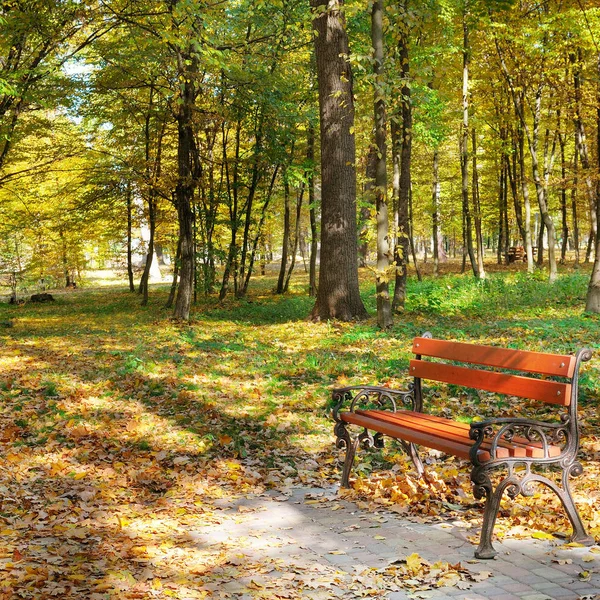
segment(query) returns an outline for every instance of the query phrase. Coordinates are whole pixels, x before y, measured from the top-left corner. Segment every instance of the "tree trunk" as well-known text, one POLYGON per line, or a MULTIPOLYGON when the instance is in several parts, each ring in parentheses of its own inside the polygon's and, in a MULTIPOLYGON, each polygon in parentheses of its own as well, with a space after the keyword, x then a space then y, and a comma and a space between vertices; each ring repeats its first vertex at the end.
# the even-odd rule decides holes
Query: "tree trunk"
POLYGON ((375 189, 377 232, 377 255, 376 278, 377 310, 377 321, 380 329, 388 329, 393 323, 389 291, 390 263, 389 231, 387 196, 387 166, 386 127, 386 110, 384 84, 385 78, 383 66, 384 56, 383 14, 384 10, 383 0, 374 0, 372 9, 371 32, 372 45, 374 50, 374 73, 375 79, 374 94, 375 98, 374 107, 375 144, 377 149, 375 165, 375 189))
POLYGON ((513 199, 513 203, 515 211, 515 217, 520 237, 524 247, 526 246, 526 241, 527 237, 523 217, 523 209, 519 197, 518 190, 520 179, 517 170, 519 152, 516 143, 513 143, 512 162, 507 158, 507 169, 508 183, 510 184, 511 192, 513 199))
POLYGON ((133 293, 135 290, 133 269, 132 260, 132 191, 130 181, 126 185, 127 220, 127 270, 129 285, 129 291, 133 293))
POLYGON ((238 218, 238 200, 239 178, 240 149, 241 143, 241 121, 238 119, 235 132, 235 156, 233 168, 233 181, 231 180, 229 170, 229 162, 227 154, 227 137, 225 134, 223 125, 222 143, 223 147, 223 159, 225 167, 230 224, 230 241, 227 259, 226 259, 219 297, 220 302, 224 299, 228 291, 231 272, 237 270, 236 264, 238 251, 237 244, 238 218))
MULTIPOLYGON (((563 134, 559 133, 558 137, 560 148, 561 172, 560 197, 561 225, 561 234, 562 238, 561 243, 561 251, 560 264, 566 264, 566 254, 568 246, 569 230, 568 226, 567 193, 567 174, 566 167, 565 140, 563 134)), ((559 130, 560 132, 560 110, 559 112, 559 130)))
MULTIPOLYGON (((595 258, 587 294, 586 303, 586 312, 600 313, 600 228, 597 227, 595 238, 595 258)), ((599 174, 600 172, 600 103, 600 64, 600 52, 597 57, 597 75, 599 78, 597 82, 597 110, 596 114, 597 142, 597 166, 599 174)), ((596 181, 596 199, 595 203, 596 213, 596 224, 600 223, 600 181, 596 181)))
POLYGON ((546 151, 545 154, 545 167, 544 180, 541 178, 538 160, 538 145, 542 95, 544 84, 541 82, 536 93, 536 98, 533 119, 533 133, 529 135, 529 130, 526 122, 522 123, 527 136, 531 159, 532 172, 535 185, 540 213, 547 231, 548 241, 549 277, 549 282, 554 282, 557 277, 557 267, 555 253, 556 240, 554 223, 548 209, 547 198, 547 182, 549 173, 551 168, 548 159, 546 151))
POLYGON ((539 268, 543 266, 544 254, 544 243, 545 223, 542 217, 540 223, 538 234, 537 243, 537 251, 536 264, 539 268))
POLYGON ((294 242, 291 248, 290 266, 288 270, 283 288, 283 293, 287 293, 290 281, 295 265, 300 236, 300 226, 301 212, 305 188, 305 184, 303 182, 301 188, 298 194, 296 203, 295 226, 295 233, 294 242))
POLYGON ((291 226, 290 211, 290 187, 286 172, 284 175, 284 218, 283 229, 282 252, 278 280, 275 292, 281 295, 284 291, 284 285, 287 266, 288 254, 290 239, 290 230, 291 226))
POLYGON ((571 208, 572 220, 573 240, 573 244, 575 251, 575 267, 578 268, 580 261, 580 242, 577 205, 578 168, 578 157, 579 155, 576 149, 573 158, 573 168, 574 174, 571 195, 571 208))
POLYGON ((307 150, 307 157, 310 169, 308 177, 309 207, 309 214, 311 235, 309 273, 309 296, 316 297, 317 293, 316 264, 318 248, 318 237, 315 198, 314 176, 315 168, 315 154, 314 150, 315 144, 315 133, 313 124, 311 122, 308 127, 307 150))
MULTIPOLYGON (((397 312, 403 310, 406 298, 407 269, 410 258, 409 221, 409 210, 411 179, 412 129, 412 109, 410 79, 408 5, 408 0, 399 8, 404 12, 399 35, 398 51, 401 67, 402 86, 401 91, 401 122, 399 134, 400 157, 397 205, 397 221, 396 242, 394 250, 394 256, 396 267, 395 287, 392 305, 392 309, 397 312)), ((399 141, 393 139, 392 144, 397 145, 399 141)))
POLYGON ((432 184, 432 214, 433 236, 433 276, 436 277, 439 275, 439 249, 440 227, 439 207, 440 193, 439 170, 439 152, 437 147, 435 147, 433 155, 432 184))
POLYGON ((598 223, 596 206, 596 187, 594 184, 584 124, 581 116, 583 108, 582 103, 581 78, 581 50, 578 51, 576 56, 574 52, 570 54, 570 59, 574 67, 573 72, 574 83, 575 113, 574 120, 576 135, 576 144, 585 180, 588 199, 591 231, 585 259, 586 264, 590 260, 591 252, 596 236, 598 229, 598 223))
POLYGON ((472 177, 472 192, 474 213, 476 240, 477 258, 477 271, 479 279, 485 279, 486 276, 484 268, 484 247, 482 229, 482 221, 480 205, 478 176, 477 163, 477 137, 475 127, 472 130, 472 166, 473 170, 472 177))
POLYGON ((168 299, 164 307, 168 309, 172 308, 175 297, 177 286, 181 254, 181 244, 179 240, 178 243, 176 253, 173 270, 173 277, 169 295, 168 299))
POLYGON ((314 40, 319 92, 322 187, 321 261, 318 292, 311 316, 313 320, 341 319, 345 321, 366 318, 367 314, 360 295, 358 279, 357 254, 356 197, 356 157, 354 131, 354 108, 351 67, 348 59, 349 51, 342 0, 311 0, 311 5, 315 12, 313 23, 316 33, 314 40))
POLYGON ((471 213, 469 203, 468 149, 469 137, 469 93, 468 89, 469 81, 470 54, 469 39, 469 32, 466 11, 466 7, 463 16, 463 69, 462 92, 462 103, 463 117, 460 141, 461 181, 464 235, 463 266, 463 273, 465 269, 465 250, 468 255, 474 275, 477 279, 480 275, 473 247, 471 213))
POLYGON ((174 318, 180 320, 189 320, 193 294, 194 274, 194 250, 192 202, 194 185, 192 179, 192 148, 194 140, 192 125, 192 117, 195 100, 194 77, 193 73, 188 71, 187 62, 191 63, 190 70, 195 71, 195 60, 179 52, 177 58, 181 92, 181 101, 177 115, 178 146, 177 151, 178 176, 175 193, 175 197, 179 226, 179 241, 181 249, 181 255, 180 278, 174 310, 174 318))

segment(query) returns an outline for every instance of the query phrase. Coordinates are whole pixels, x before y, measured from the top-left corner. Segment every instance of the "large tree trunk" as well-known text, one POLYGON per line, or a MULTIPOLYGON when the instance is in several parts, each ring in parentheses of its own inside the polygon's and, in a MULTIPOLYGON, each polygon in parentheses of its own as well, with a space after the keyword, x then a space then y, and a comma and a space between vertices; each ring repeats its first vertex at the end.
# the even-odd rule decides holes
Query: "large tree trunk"
POLYGON ((319 91, 321 146, 322 195, 321 246, 321 259, 317 297, 311 315, 314 320, 338 319, 347 321, 368 317, 360 295, 357 261, 356 188, 354 121, 354 109, 351 68, 348 59, 349 50, 344 16, 340 9, 343 5, 342 0, 310 0, 315 13, 313 24, 316 31, 314 41, 319 91))
MULTIPOLYGON (((401 8, 403 12, 403 22, 399 35, 398 51, 401 65, 401 75, 403 84, 401 91, 401 123, 399 132, 400 160, 397 205, 396 242, 394 250, 394 256, 396 267, 395 286, 392 307, 394 311, 401 311, 404 307, 406 298, 407 268, 410 260, 409 217, 409 211, 411 180, 412 128, 412 109, 410 79, 409 46, 408 1, 406 0, 401 8)), ((393 146, 398 146, 398 141, 392 138, 393 146)))
POLYGON ((375 80, 374 93, 375 97, 374 106, 375 141, 376 148, 375 189, 377 229, 377 256, 376 279, 377 309, 377 321, 380 329, 386 329, 393 324, 392 312, 389 291, 390 259, 388 210, 387 199, 387 182, 386 113, 383 64, 384 56, 383 27, 383 0, 374 0, 372 11, 372 43, 374 50, 374 70, 375 80))

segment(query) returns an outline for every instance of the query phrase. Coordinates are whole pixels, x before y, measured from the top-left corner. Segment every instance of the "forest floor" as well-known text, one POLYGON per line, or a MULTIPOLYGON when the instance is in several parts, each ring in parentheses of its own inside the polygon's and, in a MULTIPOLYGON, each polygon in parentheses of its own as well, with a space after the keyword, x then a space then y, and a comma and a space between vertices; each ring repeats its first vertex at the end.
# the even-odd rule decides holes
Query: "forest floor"
MULTIPOLYGON (((175 323, 164 306, 168 286, 153 286, 148 307, 123 287, 78 289, 44 305, 0 306, 0 598, 102 599, 235 597, 219 586, 225 578, 233 580, 274 565, 251 565, 235 558, 235 547, 193 544, 195 531, 225 524, 222 503, 242 502, 236 518, 245 519, 244 498, 270 495, 284 502, 297 486, 328 489, 339 480, 339 453, 334 449, 329 399, 331 386, 365 382, 403 388, 413 337, 427 331, 443 338, 542 351, 572 353, 586 345, 596 352, 581 374, 584 475, 574 481, 577 503, 590 532, 600 541, 600 413, 600 317, 582 314, 589 274, 566 269, 554 285, 546 283, 543 271, 527 277, 519 267, 493 274, 484 283, 456 274, 409 282, 407 308, 390 331, 377 331, 374 318, 362 323, 313 323, 305 320, 311 308, 304 274, 295 278, 289 295, 273 296, 274 277, 257 277, 248 298, 218 304, 214 298, 200 299, 189 324, 175 323)), ((418 481, 405 456, 391 444, 386 450, 362 454, 354 487, 344 497, 366 507, 387 508, 427 523, 451 520, 480 524, 482 505, 473 501, 467 466, 429 455, 429 483, 418 481)), ((542 490, 534 496, 503 505, 496 532, 500 539, 547 537, 569 530, 553 497, 542 490)), ((460 418, 510 411, 509 404, 493 396, 433 388, 435 410, 448 410, 460 418)), ((295 597, 305 581, 287 574, 278 590, 248 589, 251 597, 295 597)), ((369 272, 363 272, 366 307, 374 315, 374 290, 369 272)), ((324 571, 310 584, 327 591, 340 575, 324 571)), ((314 498, 336 510, 339 498, 314 498)), ((590 572, 600 572, 600 562, 590 553, 590 572)))

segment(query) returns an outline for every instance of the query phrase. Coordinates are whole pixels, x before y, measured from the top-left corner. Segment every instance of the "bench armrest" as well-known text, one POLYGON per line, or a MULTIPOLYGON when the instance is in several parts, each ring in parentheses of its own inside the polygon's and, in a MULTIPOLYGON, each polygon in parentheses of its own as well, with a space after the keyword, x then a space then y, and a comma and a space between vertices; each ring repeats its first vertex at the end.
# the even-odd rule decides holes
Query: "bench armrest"
POLYGON ((474 465, 479 465, 478 451, 483 443, 489 444, 491 456, 495 456, 497 448, 501 442, 510 442, 516 438, 540 444, 545 459, 550 459, 549 446, 561 446, 563 454, 574 445, 577 446, 577 436, 573 435, 571 421, 567 418, 560 422, 550 422, 521 418, 502 417, 504 418, 493 418, 470 423, 469 437, 475 442, 470 451, 470 458, 474 465))
POLYGON ((415 406, 414 399, 414 385, 410 383, 407 390, 397 390, 385 387, 369 386, 352 386, 334 389, 332 393, 332 399, 336 403, 332 413, 333 417, 336 422, 340 422, 339 413, 345 405, 347 411, 354 412, 356 408, 372 408, 389 410, 396 412, 399 404, 413 411, 415 406))

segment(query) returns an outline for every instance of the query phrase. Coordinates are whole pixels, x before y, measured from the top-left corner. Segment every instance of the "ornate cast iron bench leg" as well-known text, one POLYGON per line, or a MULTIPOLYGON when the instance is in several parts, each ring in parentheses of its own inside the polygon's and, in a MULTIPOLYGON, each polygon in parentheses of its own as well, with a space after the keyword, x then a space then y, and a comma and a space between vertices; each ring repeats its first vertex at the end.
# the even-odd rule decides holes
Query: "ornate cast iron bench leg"
POLYGON ((349 478, 358 446, 362 443, 367 447, 384 448, 384 442, 383 435, 378 432, 373 437, 366 429, 361 433, 354 437, 350 436, 345 423, 340 421, 336 423, 334 430, 336 437, 336 446, 340 449, 346 448, 346 451, 341 482, 341 486, 345 488, 349 488, 349 478))
POLYGON ((573 534, 571 537, 571 541, 579 543, 583 545, 590 546, 595 543, 595 539, 586 532, 580 516, 573 499, 569 481, 569 476, 580 476, 583 472, 583 468, 579 462, 574 462, 569 467, 562 469, 562 489, 549 483, 547 485, 553 489, 561 501, 573 529, 573 534))
POLYGON ((534 482, 544 484, 555 492, 563 505, 573 528, 573 534, 570 540, 586 545, 594 545, 595 539, 587 534, 572 497, 569 482, 569 476, 581 474, 583 469, 579 463, 575 462, 566 468, 562 468, 562 487, 546 477, 531 471, 531 464, 525 464, 525 471, 516 473, 514 469, 516 465, 512 463, 507 463, 508 475, 498 483, 495 490, 489 476, 490 469, 485 469, 480 466, 473 467, 471 478, 474 488, 474 495, 477 499, 486 498, 480 542, 474 557, 481 559, 489 559, 494 557, 497 553, 492 544, 492 535, 502 496, 505 490, 510 498, 514 498, 518 495, 532 496, 536 490, 530 485, 534 482))
POLYGON ((424 467, 419 455, 415 444, 413 443, 406 442, 403 440, 399 440, 402 447, 407 454, 410 458, 417 472, 419 478, 423 477, 425 473, 424 467))

